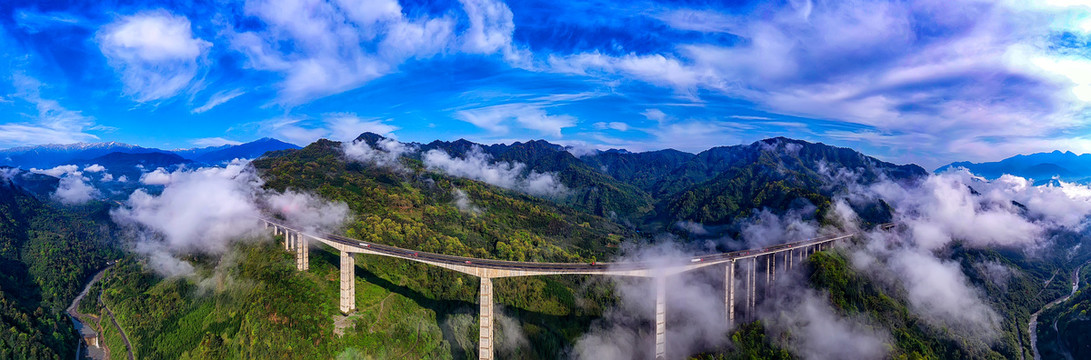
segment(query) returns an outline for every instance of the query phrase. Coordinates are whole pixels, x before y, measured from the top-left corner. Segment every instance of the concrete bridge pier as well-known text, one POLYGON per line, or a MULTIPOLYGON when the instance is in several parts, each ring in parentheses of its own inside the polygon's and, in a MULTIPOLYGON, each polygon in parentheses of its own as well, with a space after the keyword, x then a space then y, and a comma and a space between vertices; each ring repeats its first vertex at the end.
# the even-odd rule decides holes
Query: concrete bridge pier
POLYGON ((284 236, 285 247, 286 248, 284 249, 289 251, 293 250, 292 243, 292 234, 289 232, 282 229, 281 230, 284 236))
POLYGON ((727 264, 725 268, 725 305, 726 315, 729 326, 733 326, 735 318, 735 278, 735 273, 736 263, 734 259, 731 259, 727 264))
POLYGON ((300 233, 296 232, 293 236, 294 240, 297 267, 299 271, 305 271, 309 270, 309 248, 307 239, 300 233))
POLYGON ((776 257, 776 253, 772 253, 774 254, 770 254, 772 268, 770 273, 772 278, 772 282, 775 283, 776 281, 776 274, 777 266, 776 257))
POLYGON ((785 254, 787 269, 789 271, 793 269, 793 264, 794 256, 793 251, 795 250, 790 249, 785 252, 785 254))
POLYGON ((749 301, 748 308, 748 318, 752 321, 756 319, 755 313, 756 305, 756 292, 757 280, 756 282, 757 274, 757 257, 751 258, 750 265, 750 286, 749 290, 750 294, 748 301, 749 301))
POLYGON ((655 329, 655 360, 665 360, 666 358, 666 305, 666 276, 658 276, 655 278, 656 296, 656 312, 655 316, 656 320, 655 329))
POLYGON ((493 288, 491 278, 485 277, 480 277, 479 304, 479 360, 492 360, 494 357, 493 340, 493 288))
POLYGON ((355 259, 352 253, 341 251, 340 262, 340 311, 346 315, 356 310, 355 301, 355 259))
POLYGON ((773 256, 771 254, 765 256, 766 260, 765 283, 766 290, 767 292, 771 282, 772 263, 772 260, 771 260, 773 256))

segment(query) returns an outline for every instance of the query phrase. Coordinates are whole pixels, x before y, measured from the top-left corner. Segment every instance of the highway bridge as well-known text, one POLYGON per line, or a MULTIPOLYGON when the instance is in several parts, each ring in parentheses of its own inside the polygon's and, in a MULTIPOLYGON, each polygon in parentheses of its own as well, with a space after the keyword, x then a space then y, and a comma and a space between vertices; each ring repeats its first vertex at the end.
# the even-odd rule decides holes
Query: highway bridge
MULTIPOLYGON (((261 218, 266 228, 271 228, 276 236, 284 236, 284 248, 295 253, 298 270, 303 271, 309 270, 309 241, 317 241, 340 251, 340 311, 347 315, 355 310, 355 254, 368 254, 398 258, 440 267, 480 278, 479 303, 479 359, 494 359, 492 278, 572 274, 639 277, 653 278, 656 288, 655 343, 655 359, 667 359, 666 332, 666 277, 711 266, 724 266, 725 282, 725 320, 734 323, 738 311, 736 297, 741 301, 742 313, 751 320, 757 304, 759 282, 757 273, 764 272, 763 281, 765 290, 776 278, 776 272, 790 270, 802 262, 804 258, 817 251, 828 249, 837 242, 852 238, 854 234, 792 242, 764 248, 695 256, 672 263, 619 262, 615 263, 555 263, 506 261, 453 256, 401 248, 359 240, 333 234, 308 232, 269 218, 261 218), (736 280, 742 277, 742 294, 736 294, 736 280)), ((884 229, 892 224, 883 224, 884 229)))

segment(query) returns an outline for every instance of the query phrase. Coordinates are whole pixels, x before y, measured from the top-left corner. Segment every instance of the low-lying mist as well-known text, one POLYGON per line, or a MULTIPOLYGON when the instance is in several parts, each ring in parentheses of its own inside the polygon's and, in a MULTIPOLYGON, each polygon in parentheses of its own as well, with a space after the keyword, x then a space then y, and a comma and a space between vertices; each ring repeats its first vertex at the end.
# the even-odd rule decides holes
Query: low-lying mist
POLYGON ((312 232, 333 230, 341 226, 349 217, 349 210, 345 204, 325 200, 312 194, 291 191, 280 192, 264 189, 262 181, 247 161, 235 161, 223 167, 211 167, 192 169, 183 168, 169 173, 164 172, 160 181, 164 186, 161 193, 154 195, 141 188, 132 193, 122 206, 111 211, 112 220, 123 227, 133 242, 135 252, 148 255, 149 264, 157 271, 166 276, 187 275, 193 273, 193 267, 178 257, 183 254, 223 254, 233 241, 246 241, 263 238, 260 218, 266 214, 281 215, 290 226, 312 232))
MULTIPOLYGON (((983 289, 973 283, 949 251, 953 246, 1013 251, 1034 259, 1047 248, 1056 247, 1050 235, 1059 231, 1079 232, 1086 229, 1091 211, 1091 187, 1063 182, 1034 187, 1033 181, 1008 175, 990 182, 959 169, 908 182, 883 179, 865 184, 850 171, 826 172, 830 185, 840 188, 825 219, 805 219, 801 214, 813 213, 813 208, 798 209, 779 215, 760 209, 741 226, 738 237, 687 243, 671 235, 658 236, 656 245, 629 246, 619 261, 637 261, 675 265, 691 256, 717 248, 758 248, 792 241, 846 233, 858 233, 855 242, 839 244, 837 249, 858 273, 897 294, 903 294, 910 311, 927 325, 962 339, 963 346, 988 346, 998 341, 1002 316, 991 304, 983 289), (881 201, 890 206, 896 228, 862 228, 862 219, 853 209, 881 201)), ((778 274, 757 306, 756 316, 770 338, 799 357, 810 359, 881 359, 890 355, 893 338, 886 326, 864 315, 850 315, 831 304, 827 292, 814 288, 798 269, 778 274)), ((731 347, 725 309, 722 265, 714 269, 670 276, 667 282, 668 353, 674 359, 731 347)), ((654 351, 654 289, 651 280, 613 279, 619 298, 619 307, 609 311, 575 342, 571 356, 582 359, 619 359, 642 358, 654 351)), ((983 262, 975 265, 990 282, 1005 286, 1016 270, 995 262, 983 262)), ((715 233, 715 228, 692 222, 680 222, 675 227, 695 236, 715 233)), ((736 309, 743 309, 743 269, 747 262, 742 260, 736 270, 736 309)), ((759 274, 756 281, 764 283, 764 274, 759 274)))

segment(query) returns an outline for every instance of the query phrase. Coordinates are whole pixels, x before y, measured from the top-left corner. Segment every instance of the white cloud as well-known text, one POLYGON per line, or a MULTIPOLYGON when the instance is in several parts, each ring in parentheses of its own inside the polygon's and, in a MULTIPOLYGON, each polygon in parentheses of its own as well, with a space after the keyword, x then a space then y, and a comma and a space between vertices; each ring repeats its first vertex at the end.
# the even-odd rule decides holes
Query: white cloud
POLYGON ((552 173, 541 173, 532 170, 528 171, 525 164, 517 162, 492 161, 491 157, 482 152, 479 148, 475 148, 461 158, 455 158, 441 150, 431 150, 423 154, 422 159, 428 169, 441 171, 452 176, 463 177, 484 182, 497 186, 539 196, 554 197, 565 196, 569 191, 552 173))
POLYGON ((185 16, 171 14, 165 11, 150 11, 122 17, 101 29, 96 37, 100 50, 109 59, 111 64, 121 75, 126 93, 133 96, 139 102, 153 101, 173 97, 188 87, 197 75, 199 68, 199 62, 212 44, 193 35, 190 22, 185 16))
POLYGON ((510 47, 514 31, 513 14, 506 4, 501 1, 491 0, 460 0, 467 15, 471 26, 463 35, 464 45, 468 52, 487 53, 493 53, 510 47))
POLYGON ((475 215, 481 213, 482 209, 474 204, 466 192, 457 188, 452 189, 452 194, 455 199, 455 206, 461 211, 466 213, 475 215))
POLYGON ((210 110, 215 107, 225 103, 246 93, 240 89, 235 89, 228 91, 221 91, 212 95, 205 104, 197 108, 195 108, 190 112, 195 114, 199 113, 203 113, 210 110))
MULTIPOLYGON (((89 179, 85 178, 77 165, 63 165, 48 169, 44 169, 30 168, 29 173, 41 174, 59 178, 58 188, 51 196, 65 205, 72 205, 81 204, 91 200, 99 196, 100 192, 95 187, 88 183, 89 179)), ((84 171, 91 172, 99 172, 106 169, 100 165, 97 164, 86 167, 84 171)))
POLYGON ((622 122, 597 122, 593 124, 593 128, 600 130, 611 129, 624 132, 629 130, 629 124, 622 122))
POLYGON ((153 171, 148 173, 143 174, 140 178, 140 182, 146 185, 167 185, 171 183, 172 179, 171 173, 167 172, 165 169, 160 167, 153 171))
POLYGON ((135 240, 134 250, 149 257, 149 262, 157 271, 168 276, 192 274, 193 266, 178 257, 183 254, 222 254, 232 242, 263 238, 257 218, 264 214, 278 214, 284 216, 290 225, 308 231, 328 231, 334 229, 347 219, 349 209, 344 204, 325 201, 312 195, 290 191, 284 193, 269 191, 262 188, 263 183, 247 162, 235 161, 224 167, 201 168, 193 170, 181 169, 172 173, 162 172, 169 180, 160 195, 153 195, 141 190, 134 191, 121 207, 110 211, 115 222, 127 228, 135 240))
POLYGON ((658 109, 650 108, 640 114, 648 119, 655 121, 661 124, 665 122, 669 117, 662 111, 658 109))
POLYGON ((29 170, 31 173, 42 174, 50 176, 59 178, 65 175, 70 175, 81 176, 82 174, 79 170, 79 166, 75 165, 61 165, 50 169, 42 169, 32 168, 29 170))
POLYGON ((396 170, 400 170, 404 169, 400 162, 401 156, 410 150, 406 145, 401 143, 396 140, 388 138, 381 140, 377 143, 378 149, 370 147, 367 142, 363 140, 342 143, 342 151, 347 159, 354 161, 371 164, 396 170))
POLYGON ((567 115, 551 115, 537 105, 527 104, 504 104, 459 111, 454 115, 458 119, 470 123, 495 134, 503 134, 508 132, 510 124, 514 122, 523 128, 536 131, 543 135, 547 135, 555 137, 562 137, 562 129, 575 126, 577 121, 574 117, 567 115))
POLYGON ((71 174, 62 177, 59 182, 57 190, 52 194, 53 198, 67 205, 75 205, 85 203, 99 196, 100 192, 86 181, 82 176, 71 174))
POLYGON ((93 141, 99 138, 87 132, 95 127, 94 120, 78 111, 70 110, 60 105, 58 101, 41 97, 42 84, 36 79, 22 74, 17 73, 12 75, 14 85, 17 91, 15 97, 34 105, 37 114, 33 116, 34 122, 12 122, 0 124, 0 144, 11 146, 48 144, 64 144, 93 141))
POLYGON ((369 132, 385 136, 389 136, 395 131, 400 128, 378 119, 362 119, 354 114, 346 113, 326 114, 326 125, 330 132, 329 136, 331 140, 344 141, 350 141, 356 138, 363 133, 369 132))
POLYGON ((612 84, 619 79, 633 79, 673 89, 681 96, 700 101, 701 90, 753 102, 760 111, 856 124, 882 135, 852 140, 894 150, 901 161, 922 161, 931 166, 939 157, 977 160, 1029 150, 1054 149, 1058 146, 1086 148, 1086 140, 1068 135, 1088 125, 1084 112, 1091 97, 1091 82, 1086 74, 1091 62, 1052 40, 1065 33, 1083 34, 1084 20, 1091 19, 1091 9, 1029 2, 985 2, 970 0, 951 3, 936 1, 901 2, 891 1, 795 2, 757 6, 741 14, 718 13, 712 10, 677 8, 649 14, 678 30, 729 33, 744 40, 729 44, 683 43, 664 53, 608 55, 598 51, 551 55, 546 61, 549 71, 592 76, 612 84), (921 35, 924 28, 944 36, 921 35))
POLYGON ((249 0, 244 7, 245 13, 262 21, 266 26, 263 30, 230 34, 232 48, 248 56, 248 66, 255 69, 279 72, 285 77, 280 84, 282 102, 298 103, 356 88, 372 80, 395 71, 402 62, 412 58, 426 58, 444 51, 453 36, 454 21, 446 17, 431 18, 426 16, 411 18, 405 17, 396 1, 306 0, 274 1, 249 0))

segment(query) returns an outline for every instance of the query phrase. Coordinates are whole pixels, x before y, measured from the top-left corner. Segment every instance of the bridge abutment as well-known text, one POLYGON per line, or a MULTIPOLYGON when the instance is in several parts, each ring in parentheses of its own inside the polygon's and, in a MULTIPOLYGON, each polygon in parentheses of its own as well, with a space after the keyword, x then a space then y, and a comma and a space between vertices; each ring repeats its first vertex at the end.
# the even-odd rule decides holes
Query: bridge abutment
POLYGON ((493 342, 493 292, 492 279, 487 277, 480 277, 479 304, 479 360, 492 360, 494 355, 493 342))
POLYGON ((355 259, 352 253, 341 251, 340 262, 340 311, 346 315, 356 310, 355 301, 355 259))

